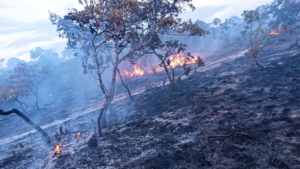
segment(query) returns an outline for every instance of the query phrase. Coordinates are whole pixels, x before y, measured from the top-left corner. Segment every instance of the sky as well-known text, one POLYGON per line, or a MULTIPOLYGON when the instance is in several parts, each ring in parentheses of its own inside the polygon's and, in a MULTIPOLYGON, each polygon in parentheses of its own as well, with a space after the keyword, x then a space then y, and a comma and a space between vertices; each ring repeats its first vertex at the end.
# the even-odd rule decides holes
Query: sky
MULTIPOLYGON (((49 11, 62 16, 67 13, 68 9, 74 8, 79 8, 80 6, 77 0, 0 0, 0 67, 5 67, 9 59, 14 57, 25 61, 30 61, 30 56, 29 52, 37 47, 40 47, 46 49, 52 49, 58 53, 60 58, 62 57, 60 53, 65 49, 66 40, 59 38, 54 26, 51 23, 49 19, 49 11)), ((254 9, 259 6, 272 2, 274 0, 197 0, 193 0, 193 3, 196 8, 196 11, 188 11, 181 15, 183 19, 192 19, 194 22, 198 19, 207 22, 211 22, 215 18, 220 18, 223 20, 232 16, 240 16, 243 10, 247 10, 254 9)))

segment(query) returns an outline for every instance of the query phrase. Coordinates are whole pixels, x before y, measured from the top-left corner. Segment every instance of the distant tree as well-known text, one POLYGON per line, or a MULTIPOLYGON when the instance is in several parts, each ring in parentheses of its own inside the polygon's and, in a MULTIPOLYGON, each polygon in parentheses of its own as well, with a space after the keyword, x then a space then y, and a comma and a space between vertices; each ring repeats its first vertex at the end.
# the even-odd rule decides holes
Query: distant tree
POLYGON ((0 105, 7 104, 11 102, 15 102, 19 103, 24 112, 26 112, 28 108, 28 106, 26 103, 19 100, 20 97, 23 97, 28 95, 28 86, 26 83, 22 83, 20 84, 9 84, 5 87, 1 87, 0 90, 0 105))
POLYGON ((40 84, 45 80, 48 73, 48 69, 45 67, 40 66, 40 64, 34 64, 30 65, 25 63, 19 63, 13 70, 11 75, 10 76, 10 80, 15 84, 22 84, 27 83, 29 87, 28 87, 31 92, 35 95, 36 99, 36 108, 39 109, 39 105, 38 104, 39 100, 38 93, 40 84))
POLYGON ((260 19, 261 18, 259 12, 254 10, 249 10, 251 11, 244 11, 242 15, 244 20, 248 25, 245 28, 245 30, 250 30, 249 35, 250 33, 250 41, 251 47, 249 51, 250 57, 255 60, 256 64, 261 68, 264 69, 264 68, 259 62, 257 59, 259 52, 260 54, 261 49, 261 45, 262 45, 264 40, 269 34, 266 30, 262 29, 261 26, 263 24, 259 24, 257 28, 254 30, 253 24, 255 23, 253 22, 258 22, 260 19), (258 37, 261 37, 259 40, 258 37))
MULTIPOLYGON (((200 28, 191 22, 182 22, 178 15, 184 11, 186 6, 195 9, 191 3, 191 0, 180 0, 172 1, 160 0, 146 1, 124 0, 100 0, 87 2, 87 0, 83 2, 80 0, 79 2, 83 5, 84 9, 79 11, 75 9, 70 10, 68 14, 63 18, 71 23, 75 24, 74 28, 79 29, 86 33, 91 33, 92 39, 91 45, 93 46, 92 52, 97 69, 97 74, 101 90, 105 97, 105 99, 97 121, 99 135, 102 136, 100 121, 101 118, 114 98, 116 79, 119 64, 131 56, 147 47, 147 46, 152 40, 155 33, 174 35, 182 34, 187 31, 191 32, 192 35, 203 35, 205 32, 200 28), (104 85, 99 63, 99 57, 103 60, 105 59, 97 49, 102 49, 104 48, 110 48, 114 53, 114 63, 112 71, 112 78, 108 83, 110 88, 106 92, 104 85), (146 41, 145 39, 145 35, 150 35, 146 41)), ((77 43, 78 34, 74 33, 70 33, 66 30, 60 29, 61 21, 54 21, 53 23, 58 26, 58 31, 60 31, 60 36, 68 38, 68 46, 73 47, 79 45, 83 45, 77 43)))
POLYGON ((269 26, 271 27, 275 27, 279 28, 280 27, 285 26, 289 27, 296 26, 296 23, 299 22, 300 6, 300 1, 298 0, 274 0, 274 2, 270 5, 266 6, 267 10, 265 11, 266 15, 271 15, 272 17, 271 21, 269 22, 269 26))
POLYGON ((251 29, 250 30, 250 41, 252 49, 254 47, 253 36, 253 26, 254 22, 255 22, 260 20, 260 16, 259 12, 258 12, 254 10, 249 10, 251 11, 244 11, 242 15, 243 18, 246 23, 249 24, 244 28, 247 30, 251 29))
POLYGON ((212 25, 217 26, 219 26, 221 23, 221 19, 217 18, 215 18, 212 23, 212 25))
MULTIPOLYGON (((284 31, 295 32, 295 30, 300 28, 299 24, 300 18, 299 19, 300 9, 300 1, 296 0, 273 0, 275 1, 271 4, 265 7, 264 15, 268 15, 271 16, 270 22, 269 23, 269 27, 273 28, 274 29, 281 29, 281 31, 284 31)), ((298 46, 300 45, 298 43, 300 36, 297 36, 296 42, 291 47, 298 46)))
POLYGON ((220 23, 220 29, 225 30, 223 31, 227 31, 233 27, 237 25, 236 24, 232 19, 226 19, 224 23, 220 23))

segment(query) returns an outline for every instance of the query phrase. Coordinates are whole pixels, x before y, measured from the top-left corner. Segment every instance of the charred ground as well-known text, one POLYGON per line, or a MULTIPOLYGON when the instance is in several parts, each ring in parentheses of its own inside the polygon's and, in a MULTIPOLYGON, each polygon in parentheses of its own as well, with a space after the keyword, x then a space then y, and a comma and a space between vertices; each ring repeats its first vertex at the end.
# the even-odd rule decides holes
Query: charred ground
POLYGON ((260 55, 260 60, 266 69, 262 70, 254 64, 252 60, 245 57, 241 57, 205 72, 200 72, 178 83, 178 91, 172 94, 168 86, 148 88, 146 91, 134 96, 136 103, 130 103, 129 99, 113 104, 112 109, 115 113, 130 111, 131 116, 116 123, 131 122, 131 123, 104 130, 105 138, 97 138, 99 145, 94 149, 89 148, 87 143, 90 138, 88 132, 83 132, 82 138, 76 138, 72 135, 65 136, 55 143, 64 145, 61 155, 52 158, 53 147, 44 147, 38 154, 32 144, 16 150, 16 154, 11 157, 3 159, 0 164, 1 168, 61 168, 192 168, 212 168, 216 169, 229 168, 235 169, 242 168, 248 168, 295 169, 300 167, 299 108, 300 88, 300 54, 297 48, 293 48, 272 50, 266 49, 260 55), (126 104, 129 109, 122 109, 126 104))

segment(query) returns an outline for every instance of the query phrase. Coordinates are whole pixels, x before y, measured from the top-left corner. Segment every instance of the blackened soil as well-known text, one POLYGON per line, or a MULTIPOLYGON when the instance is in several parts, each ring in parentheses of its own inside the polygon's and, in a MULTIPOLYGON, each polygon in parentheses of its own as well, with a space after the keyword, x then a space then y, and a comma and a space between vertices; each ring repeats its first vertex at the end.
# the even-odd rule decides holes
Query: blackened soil
MULTIPOLYGON (((300 169, 300 102, 300 60, 299 49, 285 49, 287 50, 267 51, 262 52, 258 59, 266 67, 262 70, 254 64, 252 59, 242 57, 206 72, 201 72, 177 84, 177 92, 172 93, 168 86, 149 89, 139 95, 135 96, 134 113, 133 118, 135 122, 105 130, 105 138, 98 138, 99 146, 90 150, 87 146, 87 140, 77 144, 75 150, 66 150, 63 155, 45 161, 42 168, 110 168, 185 169, 197 169, 201 168, 218 169, 300 169)), ((113 107, 122 107, 122 103, 117 103, 113 107)), ((9 164, 3 167, 8 168, 9 164)))

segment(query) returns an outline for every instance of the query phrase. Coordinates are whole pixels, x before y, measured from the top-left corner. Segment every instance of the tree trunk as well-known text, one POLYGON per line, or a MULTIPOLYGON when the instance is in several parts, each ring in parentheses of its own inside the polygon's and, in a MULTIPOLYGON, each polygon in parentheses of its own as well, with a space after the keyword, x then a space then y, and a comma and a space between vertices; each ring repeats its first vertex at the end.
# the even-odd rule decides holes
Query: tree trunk
MULTIPOLYGON (((102 127, 100 128, 106 128, 107 126, 107 121, 106 117, 107 113, 107 110, 106 110, 103 115, 101 119, 101 121, 102 127)), ((106 106, 109 107, 109 106, 110 105, 106 106)))
POLYGON ((29 106, 24 102, 19 101, 18 98, 14 100, 18 103, 19 103, 22 108, 24 112, 27 112, 29 106), (26 107, 25 109, 23 105, 27 106, 26 107))
POLYGON ((172 91, 175 92, 177 91, 175 80, 175 73, 174 69, 171 68, 172 72, 172 91))
POLYGON ((173 84, 174 81, 172 79, 168 69, 166 65, 164 60, 160 58, 161 61, 163 65, 165 71, 167 75, 168 79, 169 80, 172 91, 173 92, 177 91, 176 90, 176 87, 174 83, 173 84))
POLYGON ((13 109, 7 112, 4 112, 4 111, 0 109, 0 115, 9 115, 14 113, 18 115, 20 117, 27 123, 40 133, 47 144, 49 144, 51 142, 50 138, 44 130, 40 127, 34 123, 26 116, 18 110, 17 109, 13 109))
POLYGON ((36 107, 39 111, 38 101, 39 101, 38 95, 38 91, 39 83, 38 81, 35 93, 36 99, 36 107))
POLYGON ((118 73, 122 84, 126 89, 132 102, 134 102, 132 96, 132 95, 128 87, 124 82, 119 69, 118 68, 118 73))
POLYGON ((93 38, 92 43, 94 51, 94 55, 97 68, 97 73, 99 81, 99 85, 101 89, 103 94, 106 95, 105 87, 104 86, 101 75, 99 61, 98 62, 98 57, 95 44, 94 45, 94 40, 93 38))
MULTIPOLYGON (((105 100, 102 107, 100 111, 100 113, 97 119, 98 132, 100 137, 103 137, 103 135, 101 131, 101 119, 103 115, 107 110, 108 107, 111 103, 114 97, 115 88, 116 78, 118 67, 118 61, 117 59, 113 69, 113 73, 111 83, 109 94, 110 95, 105 95, 105 100)), ((117 56, 116 58, 118 58, 117 56)))
POLYGON ((38 100, 38 95, 36 93, 36 107, 39 111, 38 100))
POLYGON ((101 126, 101 119, 103 115, 106 111, 109 100, 107 99, 105 99, 105 101, 101 109, 98 117, 97 120, 98 133, 100 137, 104 137, 103 136, 101 129, 102 129, 101 126))
POLYGON ((251 26, 250 35, 250 41, 252 49, 253 49, 254 45, 253 46, 252 35, 253 24, 252 23, 254 22, 251 22, 251 26))

